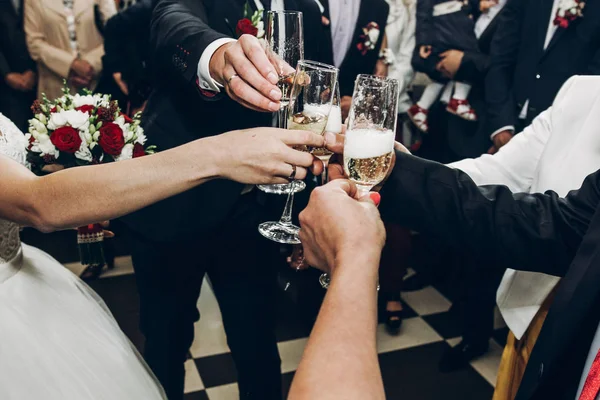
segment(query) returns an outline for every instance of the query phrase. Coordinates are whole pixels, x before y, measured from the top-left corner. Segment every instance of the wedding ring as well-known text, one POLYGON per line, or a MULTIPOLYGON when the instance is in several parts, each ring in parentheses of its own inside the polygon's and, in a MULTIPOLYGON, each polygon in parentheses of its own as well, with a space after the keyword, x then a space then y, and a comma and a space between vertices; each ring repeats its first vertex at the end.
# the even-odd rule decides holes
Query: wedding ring
POLYGON ((234 78, 239 77, 237 73, 236 75, 235 72, 227 81, 228 86, 234 78))
POLYGON ((295 165, 291 165, 292 169, 292 171, 288 179, 288 180, 293 181, 295 177, 296 173, 296 167, 295 165))

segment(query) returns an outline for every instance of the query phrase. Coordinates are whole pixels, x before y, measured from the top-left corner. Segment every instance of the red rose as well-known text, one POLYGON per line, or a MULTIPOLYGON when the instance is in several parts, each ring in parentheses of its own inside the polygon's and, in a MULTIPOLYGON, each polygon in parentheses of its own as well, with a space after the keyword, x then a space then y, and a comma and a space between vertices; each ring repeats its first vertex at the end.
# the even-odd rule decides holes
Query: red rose
POLYGON ((253 36, 257 36, 258 33, 258 29, 253 25, 250 19, 246 18, 239 20, 237 25, 236 28, 236 33, 238 37, 243 35, 244 34, 248 34, 253 36))
POLYGON ((29 144, 27 148, 28 150, 32 150, 30 149, 32 148, 35 141, 35 138, 32 136, 30 136, 29 139, 29 144))
POLYGON ((88 115, 91 115, 95 107, 92 105, 83 105, 81 106, 76 108, 76 110, 86 113, 88 113, 88 115))
POLYGON ((133 121, 127 114, 123 113, 119 114, 123 117, 126 123, 133 123, 133 121))
POLYGON ((146 155, 143 145, 137 143, 134 145, 133 152, 133 158, 136 158, 141 157, 146 155))
POLYGON ((99 131, 100 133, 98 142, 100 146, 104 151, 106 153, 113 156, 117 156, 120 155, 125 143, 122 129, 116 124, 111 122, 105 122, 102 126, 99 131))
POLYGON ((74 153, 79 150, 81 145, 82 141, 77 130, 69 126, 64 126, 59 128, 52 132, 50 136, 51 141, 58 150, 62 152, 70 153, 74 153))

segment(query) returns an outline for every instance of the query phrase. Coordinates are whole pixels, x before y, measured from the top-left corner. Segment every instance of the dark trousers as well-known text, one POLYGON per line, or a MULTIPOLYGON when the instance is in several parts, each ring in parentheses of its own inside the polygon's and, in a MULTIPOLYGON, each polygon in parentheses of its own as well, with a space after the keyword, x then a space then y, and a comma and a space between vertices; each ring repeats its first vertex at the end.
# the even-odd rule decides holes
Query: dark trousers
POLYGON ((380 293, 388 299, 393 296, 399 296, 402 287, 403 279, 406 274, 411 247, 412 240, 410 231, 398 225, 392 224, 385 224, 387 237, 382 253, 379 272, 380 293))
POLYGON ((147 241, 137 235, 132 235, 132 255, 140 297, 141 327, 146 339, 144 357, 163 386, 170 400, 179 400, 183 398, 184 382, 184 364, 187 353, 194 339, 194 324, 200 317, 197 307, 197 301, 204 276, 208 274, 221 310, 229 347, 237 369, 240 399, 255 399, 260 400, 281 399, 282 394, 279 357, 274 330, 275 326, 274 300, 276 287, 276 274, 269 257, 276 252, 276 247, 257 233, 257 226, 261 218, 252 194, 243 196, 232 215, 219 227, 203 238, 171 243, 147 241))
POLYGON ((27 93, 16 91, 4 84, 0 82, 0 112, 2 113, 14 123, 18 128, 24 132, 28 132, 28 120, 34 117, 30 108, 35 98, 35 90, 27 93))

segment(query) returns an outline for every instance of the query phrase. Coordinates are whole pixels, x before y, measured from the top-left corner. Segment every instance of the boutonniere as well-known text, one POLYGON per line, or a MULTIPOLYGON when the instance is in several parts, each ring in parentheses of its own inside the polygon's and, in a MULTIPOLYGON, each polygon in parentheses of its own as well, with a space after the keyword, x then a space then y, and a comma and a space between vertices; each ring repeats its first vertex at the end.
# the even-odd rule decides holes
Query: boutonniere
POLYGON ((554 25, 567 29, 571 22, 579 18, 583 18, 583 10, 585 6, 585 2, 580 0, 560 0, 558 7, 557 14, 554 20, 554 25))
POLYGON ((236 28, 236 35, 239 37, 244 34, 248 34, 256 37, 260 39, 264 36, 264 32, 263 11, 262 9, 252 12, 251 7, 247 1, 244 7, 244 18, 238 21, 236 28))
POLYGON ((362 29, 363 33, 360 37, 360 41, 357 45, 358 50, 360 51, 363 56, 367 54, 369 50, 370 51, 374 50, 380 35, 380 31, 379 26, 376 22, 370 22, 362 29))

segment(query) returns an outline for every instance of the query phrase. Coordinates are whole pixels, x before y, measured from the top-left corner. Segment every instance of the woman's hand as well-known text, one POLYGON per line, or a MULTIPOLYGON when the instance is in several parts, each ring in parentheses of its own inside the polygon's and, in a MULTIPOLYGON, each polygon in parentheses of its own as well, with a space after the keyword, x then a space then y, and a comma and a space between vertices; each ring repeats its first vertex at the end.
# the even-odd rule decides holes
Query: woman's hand
POLYGON ((294 148, 317 147, 325 146, 325 140, 322 136, 306 131, 298 131, 273 128, 256 128, 229 132, 208 139, 215 142, 212 146, 216 170, 216 176, 247 184, 281 184, 288 183, 293 178, 301 180, 306 177, 307 169, 312 167, 315 174, 320 174, 323 167, 322 163, 308 152, 298 150, 294 148), (294 165, 296 173, 293 177, 294 165))
MULTIPOLYGON (((307 264, 335 275, 336 266, 344 266, 344 260, 355 258, 365 259, 372 258, 378 258, 385 242, 385 229, 376 206, 379 202, 379 195, 374 193, 361 199, 356 199, 358 192, 355 184, 347 180, 338 180, 317 188, 312 192, 308 206, 300 215, 300 238, 303 244, 307 264)), ((377 273, 376 266, 373 274, 377 273)))

